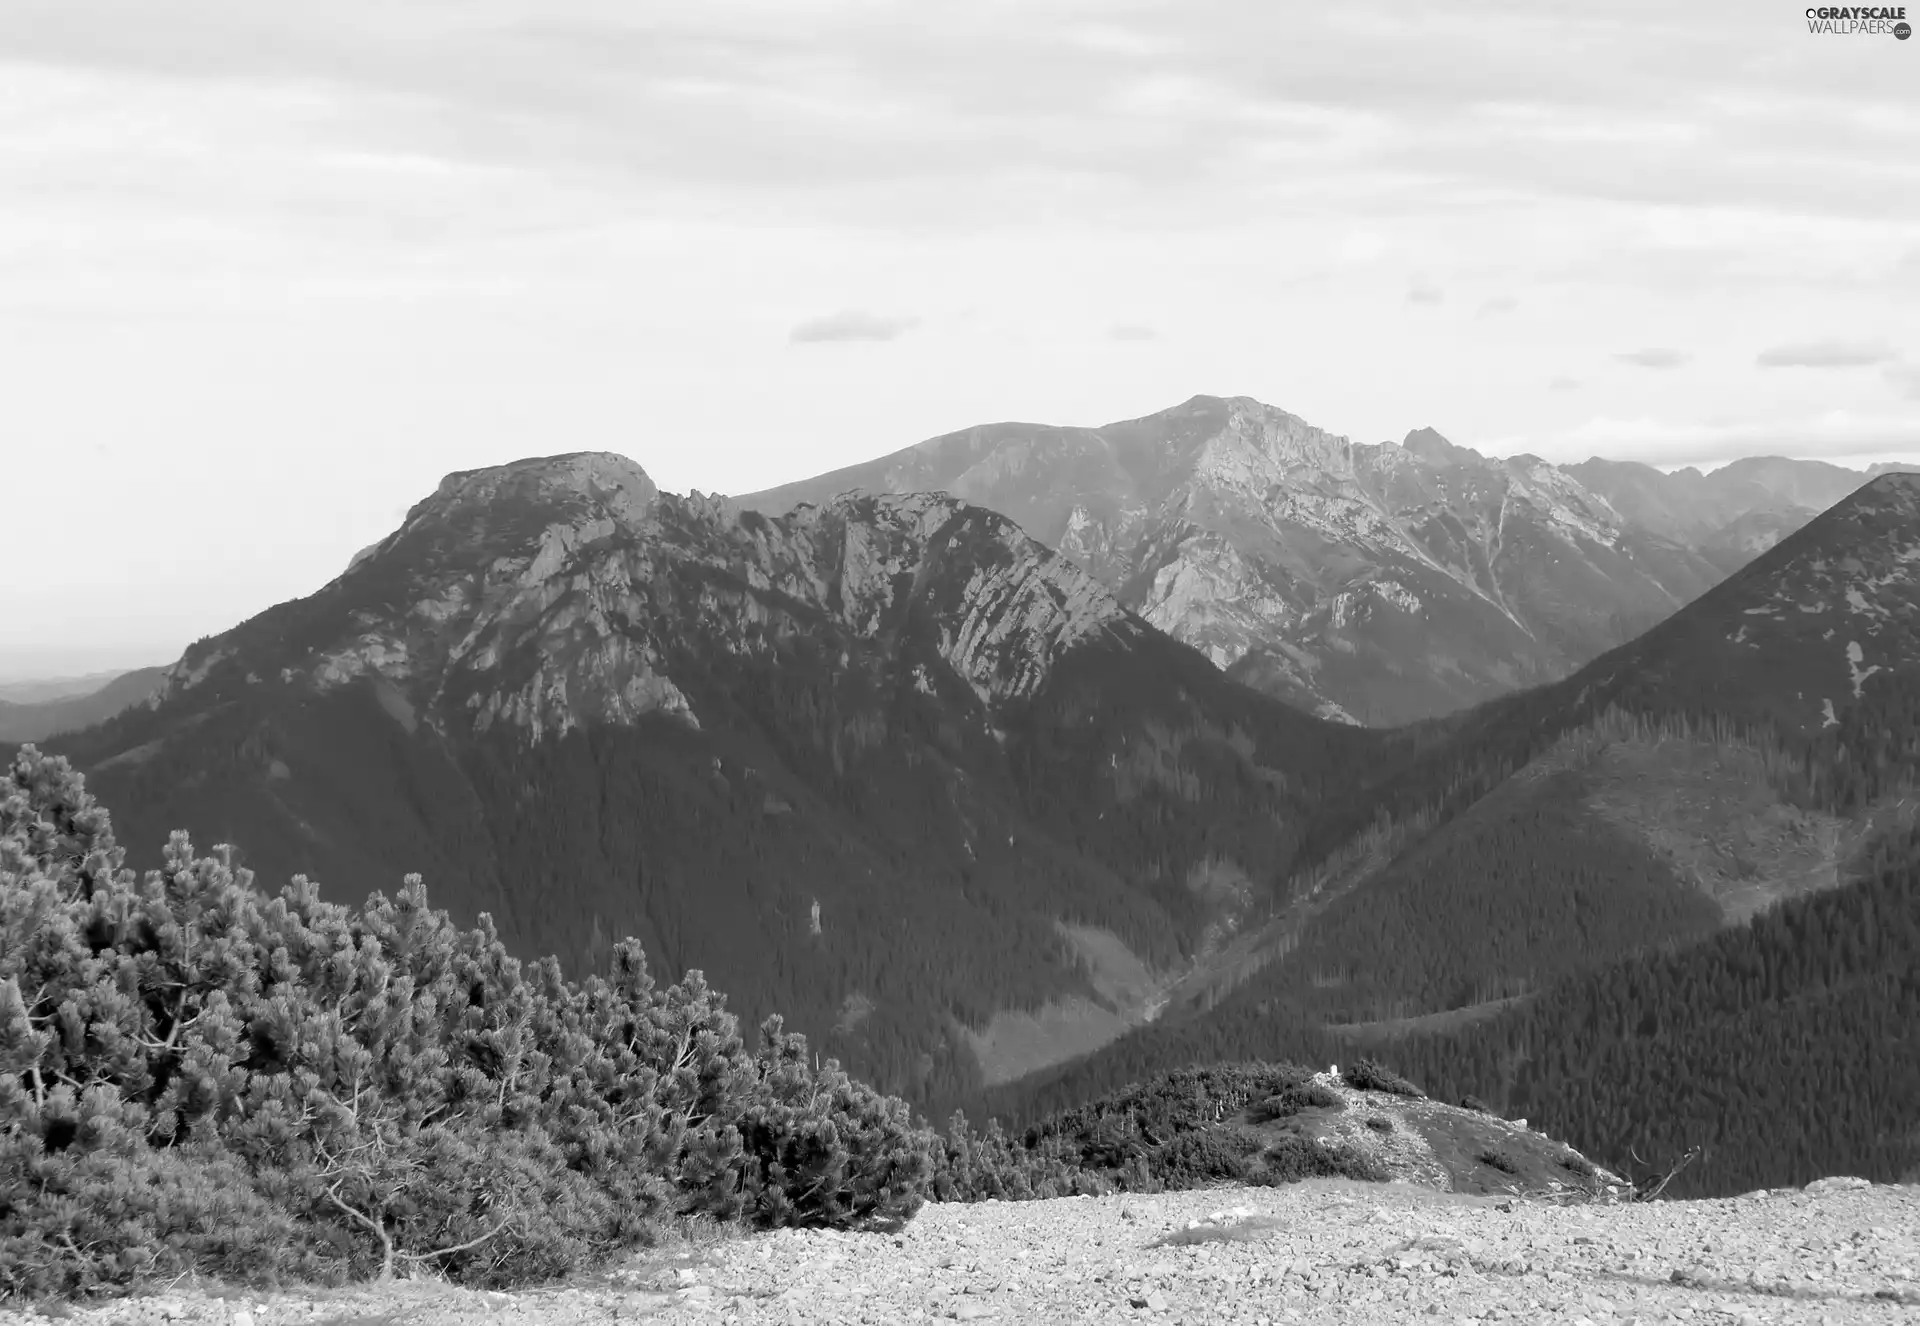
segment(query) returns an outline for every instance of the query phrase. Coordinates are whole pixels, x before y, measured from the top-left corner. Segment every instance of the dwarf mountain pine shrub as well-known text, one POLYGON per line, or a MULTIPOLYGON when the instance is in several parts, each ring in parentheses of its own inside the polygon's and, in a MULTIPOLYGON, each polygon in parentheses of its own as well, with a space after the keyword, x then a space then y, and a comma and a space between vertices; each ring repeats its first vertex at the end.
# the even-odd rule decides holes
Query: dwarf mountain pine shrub
POLYGON ((1185 1188, 1223 1182, 1245 1182, 1251 1174, 1254 1160, 1262 1150, 1260 1141, 1237 1132, 1215 1129, 1184 1133, 1161 1148, 1156 1169, 1163 1183, 1170 1188, 1185 1188))
POLYGON ((1506 1151, 1490 1146, 1479 1151, 1476 1158, 1481 1163, 1507 1174, 1519 1173, 1520 1162, 1506 1151))
POLYGON ((1376 1091, 1413 1098, 1423 1098, 1425 1093, 1412 1082, 1373 1060, 1362 1058, 1350 1064, 1343 1072, 1342 1077, 1346 1084, 1354 1089, 1376 1091))
POLYGON ((1315 1108, 1337 1112, 1346 1110, 1345 1100, 1323 1082, 1310 1081, 1299 1085, 1290 1086, 1251 1107, 1248 1115, 1255 1123, 1263 1123, 1293 1116, 1306 1109, 1315 1108))
POLYGON ((1260 1167, 1252 1176, 1252 1181, 1271 1187, 1312 1178, 1344 1178, 1370 1182, 1385 1181, 1391 1177, 1384 1167, 1358 1151, 1299 1136, 1284 1136, 1274 1143, 1262 1154, 1260 1167))
POLYGON ((430 907, 418 877, 356 910, 323 901, 303 876, 268 900, 222 848, 203 858, 176 832, 160 869, 137 879, 78 773, 28 746, 0 776, 0 1293, 75 1295, 193 1270, 244 1282, 351 1279, 430 1266, 465 1284, 508 1285, 557 1276, 645 1240, 661 1220, 694 1212, 771 1224, 847 1225, 911 1216, 930 1183, 938 1139, 913 1127, 905 1105, 849 1080, 833 1062, 813 1070, 802 1040, 770 1020, 749 1053, 723 1000, 696 971, 664 990, 653 981, 637 942, 615 945, 607 972, 570 983, 552 958, 526 965, 507 954, 488 920, 465 932, 430 907))

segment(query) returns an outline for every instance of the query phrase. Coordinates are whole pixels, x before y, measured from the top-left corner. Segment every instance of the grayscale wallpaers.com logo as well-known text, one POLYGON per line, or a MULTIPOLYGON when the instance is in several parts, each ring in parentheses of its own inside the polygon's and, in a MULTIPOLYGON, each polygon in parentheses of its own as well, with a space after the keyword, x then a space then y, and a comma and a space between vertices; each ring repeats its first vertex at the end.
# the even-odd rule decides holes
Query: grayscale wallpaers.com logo
POLYGON ((1910 37, 1911 31, 1904 6, 1822 6, 1807 9, 1805 13, 1810 33, 1825 35, 1891 35, 1903 41, 1910 37))

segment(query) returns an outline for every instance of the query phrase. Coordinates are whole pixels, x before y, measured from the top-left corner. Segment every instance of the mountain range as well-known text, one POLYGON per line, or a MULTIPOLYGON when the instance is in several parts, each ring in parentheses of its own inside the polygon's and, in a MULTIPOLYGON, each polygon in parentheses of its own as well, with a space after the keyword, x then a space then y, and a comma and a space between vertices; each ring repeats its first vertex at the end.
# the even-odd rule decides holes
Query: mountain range
POLYGON ((1741 461, 1708 474, 1597 460, 1563 468, 1529 455, 1491 459, 1423 427, 1398 443, 1356 444, 1254 399, 1198 396, 1168 411, 1091 429, 1000 422, 944 435, 863 464, 737 499, 747 508, 777 513, 853 490, 881 493, 944 491, 1008 515, 1035 537, 1075 560, 1147 622, 1203 652, 1232 676, 1322 716, 1380 726, 1415 721, 1558 678, 1658 621, 1871 477, 1833 465, 1773 458, 1741 461))
POLYGON ((55 733, 82 729, 144 701, 161 682, 165 668, 155 667, 60 681, 17 683, 0 689, 0 741, 37 741, 55 733))
POLYGON ((699 967, 752 1018, 780 1010, 871 1079, 928 1096, 974 1083, 993 1019, 1007 1011, 1065 1007, 1082 1016, 1077 1048, 1096 1046, 1140 1018, 1149 982, 1116 985, 1095 970, 1104 954, 1123 954, 1131 972, 1176 970, 1238 921, 1295 853, 1312 810, 1376 734, 1315 719, 1231 682, 1200 654, 1156 631, 1089 575, 997 514, 944 495, 853 495, 773 518, 712 498, 665 495, 623 457, 583 453, 452 475, 331 584, 187 649, 147 704, 56 742, 114 810, 121 839, 154 853, 174 828, 235 845, 264 880, 306 872, 353 898, 419 870, 437 901, 465 923, 488 911, 514 952, 557 955, 573 971, 602 961, 613 939, 636 935, 668 970, 699 967))
MULTIPOLYGON (((154 864, 170 830, 233 845, 266 884, 310 872, 329 897, 354 901, 416 870, 462 924, 488 912, 512 952, 588 970, 632 934, 665 971, 698 967, 752 1020, 776 1010, 860 1075, 933 1111, 965 1100, 1010 1113, 1087 1098, 1209 1048, 1227 1057, 1341 1053, 1360 1042, 1487 1029, 1505 1045, 1571 1033, 1541 1012, 1652 954, 1708 953, 1760 917, 1859 895, 1914 828, 1920 713, 1920 477, 1882 475, 1819 514, 1631 640, 1542 684, 1390 731, 1316 715, 1234 680, 1206 646, 1156 627, 1134 577, 1113 588, 1116 563, 1054 551, 1009 516, 953 492, 844 491, 817 501, 672 496, 622 456, 585 452, 453 474, 330 584, 190 647, 140 705, 47 744, 80 765, 139 864, 154 864)), ((1541 462, 1455 457, 1433 436, 1391 450, 1353 448, 1250 402, 1200 400, 1147 422, 1174 440, 1066 439, 1092 457, 1068 524, 1115 455, 1191 514, 1230 508, 1225 479, 1272 460, 1271 530, 1304 540, 1312 514, 1325 565, 1358 549, 1465 613, 1532 603, 1527 640, 1549 635, 1543 564, 1569 593, 1699 570, 1704 552, 1619 514, 1629 494, 1662 491, 1625 466, 1604 470, 1611 497, 1541 462), (1285 456, 1318 448, 1320 469, 1285 470, 1285 456)), ((1732 523, 1806 498, 1804 472, 1760 465, 1732 523)), ((1460 1061, 1492 1064, 1474 1090, 1525 1099, 1512 1059, 1469 1045, 1460 1061)), ((1180 518, 1171 568, 1221 529, 1180 518)), ((1334 638, 1389 654, 1347 614, 1334 638)))

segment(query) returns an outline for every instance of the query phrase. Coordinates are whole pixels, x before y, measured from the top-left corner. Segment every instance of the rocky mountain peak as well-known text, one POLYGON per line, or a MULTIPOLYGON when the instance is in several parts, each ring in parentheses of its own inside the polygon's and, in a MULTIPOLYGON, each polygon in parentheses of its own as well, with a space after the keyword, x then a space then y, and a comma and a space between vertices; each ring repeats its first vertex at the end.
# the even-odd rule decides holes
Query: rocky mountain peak
POLYGON ((1360 714, 1371 723, 1407 722, 1558 675, 1620 640, 1626 624, 1659 619, 1718 579, 1716 566, 1690 551, 1622 530, 1621 513, 1571 474, 1531 456, 1497 461, 1451 443, 1431 428, 1415 430, 1404 443, 1358 444, 1252 397, 1198 395, 1163 411, 1090 429, 1007 423, 962 430, 862 464, 739 500, 747 508, 778 515, 856 488, 871 493, 943 489, 1013 518, 1025 532, 1066 554, 1145 620, 1258 686, 1315 712, 1360 714))
POLYGON ((1242 484, 1247 482, 1276 483, 1303 473, 1349 480, 1353 474, 1353 446, 1348 438, 1326 432, 1285 411, 1247 397, 1233 397, 1217 402, 1220 418, 1216 430, 1197 455, 1192 472, 1196 480, 1242 484))
POLYGON ((347 573, 309 598, 288 603, 192 649, 171 669, 157 704, 201 686, 281 684, 327 691, 371 682, 384 704, 445 731, 516 726, 536 740, 590 723, 625 724, 656 713, 700 726, 686 683, 722 656, 735 660, 785 650, 797 638, 840 658, 834 666, 887 674, 903 633, 932 630, 923 644, 986 709, 1032 694, 1064 653, 1095 638, 1121 639, 1140 629, 1109 591, 1079 567, 1037 543, 1004 517, 941 493, 844 494, 771 520, 716 495, 662 495, 638 466, 622 457, 590 452, 457 473, 411 510, 401 528, 358 558, 347 573))
POLYGON ((627 457, 605 452, 584 452, 522 459, 502 465, 447 474, 430 496, 412 506, 398 531, 357 553, 346 568, 350 575, 374 557, 406 544, 432 546, 443 556, 461 549, 510 555, 542 542, 572 545, 619 530, 632 531, 650 517, 660 493, 644 469, 627 457))
POLYGON ((452 527, 542 515, 553 521, 605 521, 631 528, 646 519, 659 495, 658 488, 640 466, 624 456, 603 452, 584 452, 524 459, 507 464, 448 474, 433 494, 409 512, 408 525, 427 518, 452 527))
POLYGON ((1401 444, 1403 449, 1416 457, 1429 463, 1450 464, 1486 464, 1486 457, 1474 450, 1454 444, 1433 428, 1423 427, 1409 432, 1401 444))

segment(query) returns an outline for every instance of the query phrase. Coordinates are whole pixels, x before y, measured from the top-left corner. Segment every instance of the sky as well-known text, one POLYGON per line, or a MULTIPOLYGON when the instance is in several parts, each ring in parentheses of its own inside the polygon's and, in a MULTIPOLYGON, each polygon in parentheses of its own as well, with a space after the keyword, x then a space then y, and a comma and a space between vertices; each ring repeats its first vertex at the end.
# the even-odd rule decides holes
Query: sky
POLYGON ((1416 5, 1249 0, 700 0, 330 0, 322 6, 235 0, 8 0, 0 8, 0 458, 17 574, 0 581, 0 677, 168 661, 188 642, 321 586, 451 470, 589 448, 630 455, 666 489, 747 492, 872 457, 950 430, 1003 418, 1090 425, 1147 414, 1199 394, 1251 395, 1362 442, 1430 426, 1483 452, 1710 465, 1744 454, 1920 461, 1920 40, 1809 34, 1803 7, 1772 0, 1474 0, 1416 5))

